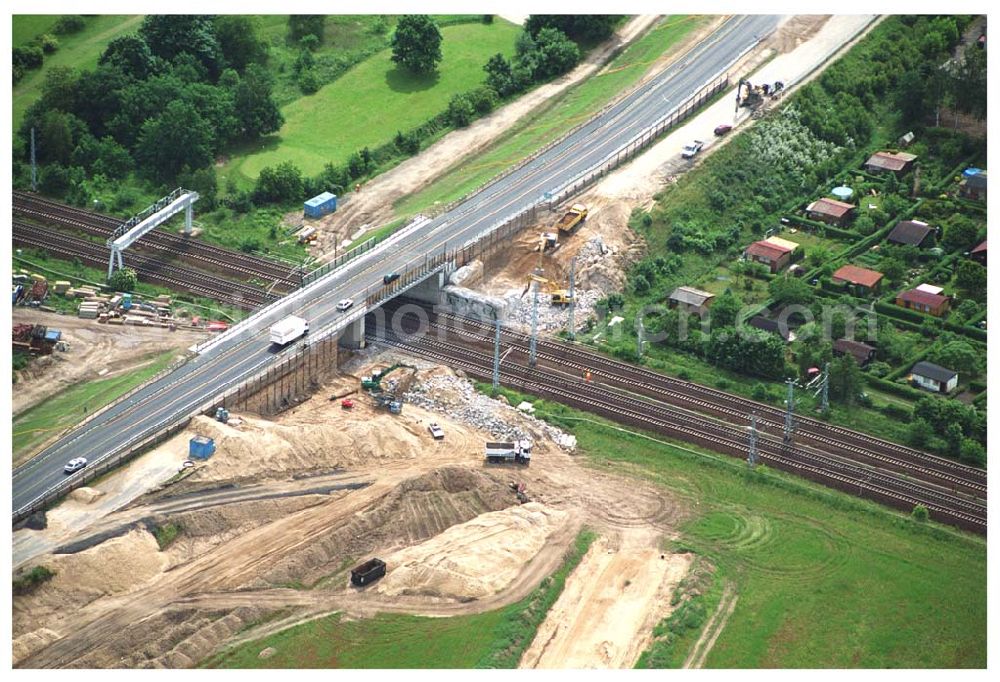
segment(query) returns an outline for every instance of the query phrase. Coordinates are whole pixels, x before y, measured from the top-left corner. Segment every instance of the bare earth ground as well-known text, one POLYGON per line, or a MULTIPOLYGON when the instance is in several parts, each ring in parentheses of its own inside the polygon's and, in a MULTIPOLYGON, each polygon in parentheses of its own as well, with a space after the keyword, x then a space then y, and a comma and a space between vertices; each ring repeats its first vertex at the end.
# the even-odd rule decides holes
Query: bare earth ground
MULTIPOLYGON (((328 398, 358 381, 344 376, 275 421, 241 414, 233 426, 199 418, 180 436, 49 512, 49 530, 15 532, 15 564, 53 567, 57 578, 13 602, 14 661, 18 666, 188 667, 234 638, 247 638, 334 610, 362 618, 381 611, 449 616, 495 609, 524 597, 557 567, 582 523, 607 534, 644 532, 645 550, 652 551, 685 513, 679 502, 648 484, 579 465, 572 454, 546 440, 540 424, 509 409, 499 409, 536 438, 535 454, 530 469, 482 466, 482 445, 489 434, 408 403, 400 417, 376 410, 367 395, 356 395, 356 407, 350 412, 328 398), (196 432, 215 436, 218 452, 181 482, 157 488, 177 468, 187 439, 196 432), (376 589, 359 592, 347 586, 347 569, 373 554, 389 560, 390 571, 376 589), (150 529, 168 523, 179 525, 182 533, 167 549, 159 551, 150 529), (507 482, 524 481, 532 502, 519 507, 507 482), (290 609, 289 616, 268 625, 246 629, 265 614, 290 609), (444 427, 446 439, 433 442, 425 428, 432 419, 444 427), (142 480, 152 492, 136 497, 142 480)), ((424 364, 416 382, 451 372, 424 364)), ((393 359, 364 357, 359 374, 393 359)), ((647 576, 645 594, 653 598, 660 582, 647 576)))
POLYGON ((188 331, 105 325, 71 316, 15 307, 12 312, 12 323, 40 324, 61 330, 70 350, 65 352, 55 351, 52 355, 33 360, 25 370, 16 372, 18 381, 13 390, 12 406, 14 416, 77 383, 100 378, 108 378, 138 369, 169 349, 181 353, 192 344, 204 341, 205 333, 188 331))
POLYGON ((717 608, 706 625, 701 635, 682 665, 685 669, 703 667, 708 654, 714 646, 716 641, 728 622, 729 617, 735 609, 739 598, 732 583, 727 583, 717 608))
POLYGON ((334 214, 315 223, 321 236, 312 249, 312 255, 321 260, 334 254, 334 247, 364 226, 373 228, 392 220, 394 202, 423 188, 448 170, 481 151, 528 113, 596 72, 620 49, 640 36, 658 20, 657 16, 636 16, 619 29, 611 39, 568 74, 552 82, 539 87, 464 129, 453 131, 424 151, 365 184, 359 192, 352 193, 348 202, 334 214))
MULTIPOLYGON (((571 202, 586 204, 590 210, 587 220, 569 238, 562 238, 559 248, 544 257, 544 276, 567 286, 570 261, 577 256, 576 281, 578 294, 595 289, 603 295, 623 289, 627 268, 641 258, 645 250, 643 239, 628 227, 629 216, 635 207, 651 208, 654 194, 732 137, 715 138, 712 131, 719 123, 732 123, 741 127, 752 125, 755 120, 742 112, 734 119, 735 88, 625 166, 611 174, 571 202), (694 162, 682 160, 679 155, 681 147, 692 139, 701 139, 707 144, 694 162), (596 243, 603 244, 604 255, 594 255, 596 243)), ((790 92, 821 72, 818 68, 870 30, 873 16, 793 16, 785 20, 776 32, 732 69, 733 74, 755 73, 750 78, 755 82, 783 81, 790 92)), ((497 271, 487 271, 485 293, 501 296, 514 290, 524 291, 528 277, 538 264, 537 246, 540 232, 550 230, 561 213, 557 211, 520 233, 497 271)))

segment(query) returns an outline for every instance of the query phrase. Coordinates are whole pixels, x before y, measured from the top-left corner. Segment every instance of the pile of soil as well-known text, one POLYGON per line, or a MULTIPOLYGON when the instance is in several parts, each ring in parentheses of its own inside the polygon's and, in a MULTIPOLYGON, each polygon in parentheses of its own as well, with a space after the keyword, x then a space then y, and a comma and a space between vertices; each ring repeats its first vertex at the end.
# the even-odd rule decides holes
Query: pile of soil
POLYGON ((550 536, 568 521, 569 514, 534 502, 484 514, 462 524, 455 525, 427 541, 401 550, 386 559, 389 571, 377 588, 379 592, 389 595, 422 595, 457 599, 461 601, 484 598, 503 590, 514 580, 522 569, 542 548, 550 536))
POLYGON ((46 567, 55 572, 55 576, 27 595, 14 595, 12 606, 12 626, 15 637, 44 628, 59 629, 59 623, 65 616, 102 597, 125 594, 146 585, 166 569, 167 557, 161 553, 154 537, 144 530, 138 529, 76 554, 42 556, 35 563, 46 567))
POLYGON ((403 481, 359 511, 333 523, 327 530, 311 538, 309 543, 274 560, 266 571, 248 587, 261 588, 284 585, 295 582, 311 587, 324 578, 342 574, 345 582, 330 586, 340 589, 346 582, 347 568, 373 555, 384 556, 395 550, 427 540, 454 525, 463 523, 484 513, 501 510, 516 503, 516 499, 506 484, 481 471, 456 466, 443 468, 403 481))

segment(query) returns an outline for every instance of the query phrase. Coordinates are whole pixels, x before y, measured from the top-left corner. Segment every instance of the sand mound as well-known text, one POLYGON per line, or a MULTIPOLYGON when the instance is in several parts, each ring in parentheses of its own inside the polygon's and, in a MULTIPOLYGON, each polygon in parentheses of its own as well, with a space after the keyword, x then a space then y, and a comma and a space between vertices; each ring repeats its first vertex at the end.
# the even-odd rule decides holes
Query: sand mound
POLYGON ((498 592, 508 586, 523 568, 541 549, 549 536, 568 521, 569 513, 546 507, 538 502, 483 514, 465 523, 454 526, 427 541, 396 553, 386 560, 390 570, 377 587, 378 591, 388 595, 425 595, 447 597, 463 600, 484 598, 498 592))
POLYGON ((16 666, 25 659, 44 648, 56 640, 61 638, 62 635, 48 628, 41 628, 35 631, 27 633, 18 637, 13 640, 12 649, 12 665, 16 666))
POLYGON ((155 537, 144 530, 135 530, 77 554, 44 556, 38 563, 55 571, 56 575, 31 593, 13 598, 13 632, 17 635, 48 626, 83 606, 103 596, 127 593, 142 586, 160 574, 166 567, 167 557, 160 553, 155 537))
POLYGON ((216 444, 216 454, 198 469, 192 480, 215 481, 239 479, 262 473, 273 475, 317 468, 347 467, 377 460, 415 458, 421 449, 421 439, 401 425, 383 422, 375 429, 370 421, 343 421, 334 418, 307 424, 279 423, 242 415, 243 422, 238 429, 199 415, 192 421, 189 431, 213 438, 216 444))
POLYGON ((357 512, 331 522, 326 532, 319 533, 300 549, 275 558, 260 578, 247 587, 264 587, 281 585, 296 581, 309 586, 340 571, 346 576, 345 562, 355 563, 372 555, 384 557, 397 548, 409 546, 431 538, 453 525, 463 523, 484 513, 500 510, 516 503, 514 496, 505 484, 480 471, 457 467, 445 467, 404 481, 357 512))
POLYGON ((90 487, 81 487, 69 493, 68 498, 79 502, 83 504, 90 504, 104 494, 104 492, 90 487))

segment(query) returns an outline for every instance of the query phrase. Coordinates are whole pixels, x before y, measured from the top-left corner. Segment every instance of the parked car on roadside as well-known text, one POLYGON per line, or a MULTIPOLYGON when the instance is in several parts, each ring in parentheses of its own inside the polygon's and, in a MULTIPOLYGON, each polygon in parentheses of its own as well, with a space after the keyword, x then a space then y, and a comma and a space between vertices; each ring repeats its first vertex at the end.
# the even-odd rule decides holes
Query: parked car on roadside
POLYGON ((702 149, 704 142, 700 140, 694 140, 694 141, 683 147, 681 154, 682 158, 688 159, 692 158, 702 149))
POLYGON ((733 126, 726 124, 719 124, 714 130, 714 134, 717 136, 722 136, 728 134, 732 130, 733 126))

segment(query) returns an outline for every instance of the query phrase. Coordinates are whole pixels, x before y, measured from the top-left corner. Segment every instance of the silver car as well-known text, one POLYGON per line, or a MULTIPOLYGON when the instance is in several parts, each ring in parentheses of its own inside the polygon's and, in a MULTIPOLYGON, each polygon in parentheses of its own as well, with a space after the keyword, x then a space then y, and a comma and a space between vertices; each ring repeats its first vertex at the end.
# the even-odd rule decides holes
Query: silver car
POLYGON ((340 311, 345 311, 349 309, 353 304, 353 299, 344 299, 339 301, 336 307, 340 311))
POLYGON ((70 460, 64 467, 64 472, 70 474, 77 472, 87 465, 87 459, 82 457, 78 457, 70 460))

